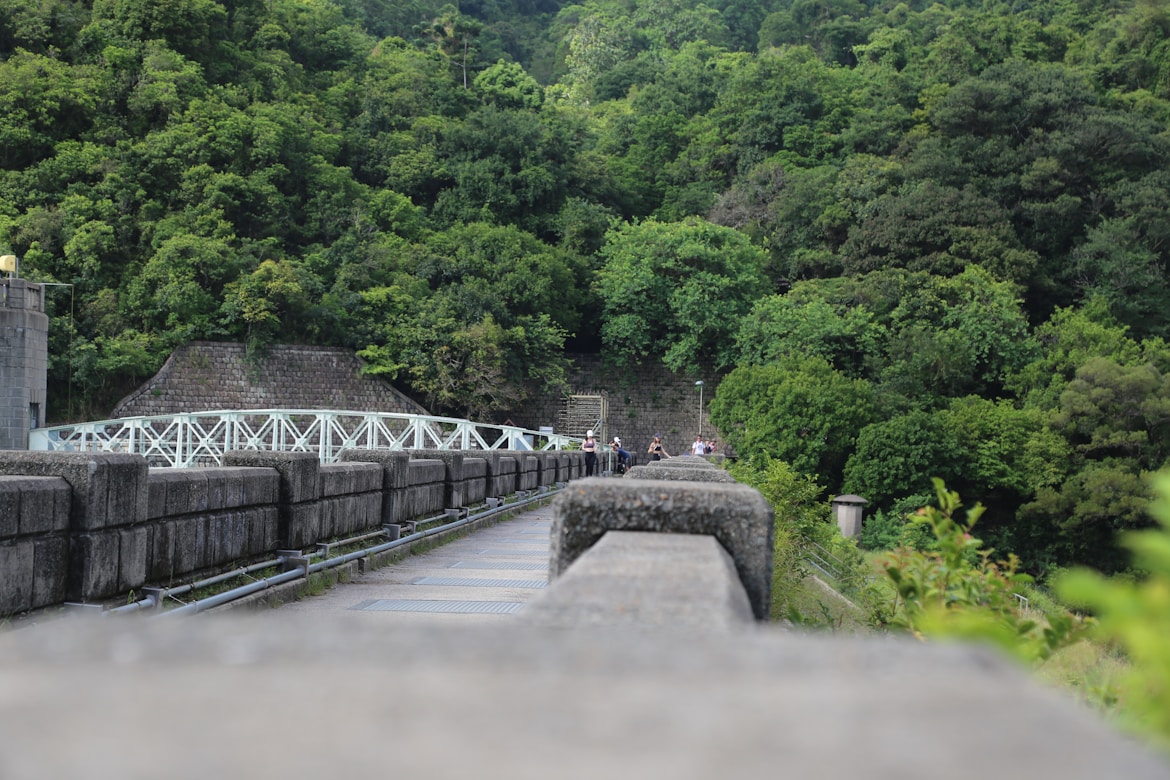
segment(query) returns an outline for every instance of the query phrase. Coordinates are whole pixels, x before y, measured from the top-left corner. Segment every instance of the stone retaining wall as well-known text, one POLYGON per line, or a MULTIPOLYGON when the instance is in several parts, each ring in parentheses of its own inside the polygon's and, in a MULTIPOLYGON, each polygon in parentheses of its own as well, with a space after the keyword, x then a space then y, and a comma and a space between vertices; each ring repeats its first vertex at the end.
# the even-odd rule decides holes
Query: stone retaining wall
MULTIPOLYGON (((607 444, 615 434, 622 438, 623 445, 635 458, 634 463, 644 463, 647 459, 646 451, 654 434, 661 433, 666 450, 673 455, 686 454, 699 431, 699 392, 694 382, 704 380, 702 400, 702 433, 705 438, 722 439, 711 425, 707 409, 721 378, 715 371, 705 371, 699 374, 676 374, 657 363, 614 370, 605 366, 600 355, 573 354, 571 368, 567 377, 572 393, 605 395, 608 403, 608 418, 603 433, 607 444)), ((519 426, 535 430, 543 426, 556 427, 562 396, 532 391, 523 408, 505 415, 519 426)))
POLYGON ((500 497, 584 475, 583 453, 391 451, 346 450, 337 464, 322 466, 312 453, 233 451, 225 455, 223 468, 149 469, 142 456, 114 453, 0 452, 0 617, 68 602, 96 602, 117 598, 144 586, 165 587, 209 573, 273 557, 278 549, 310 549, 317 543, 443 515, 446 510, 481 505, 487 497, 500 497))

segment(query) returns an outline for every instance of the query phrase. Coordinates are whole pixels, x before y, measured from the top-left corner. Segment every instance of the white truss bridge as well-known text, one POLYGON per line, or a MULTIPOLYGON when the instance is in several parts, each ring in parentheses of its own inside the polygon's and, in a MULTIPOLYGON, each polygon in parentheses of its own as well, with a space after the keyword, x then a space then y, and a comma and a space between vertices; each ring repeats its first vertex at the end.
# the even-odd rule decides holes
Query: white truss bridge
POLYGON ((42 451, 115 452, 135 453, 144 456, 151 466, 177 468, 221 465, 223 452, 238 449, 318 453, 322 463, 335 462, 341 449, 560 450, 578 439, 513 426, 476 423, 463 419, 396 413, 341 411, 261 409, 257 410, 213 411, 144 417, 132 417, 30 430, 29 449, 42 451))

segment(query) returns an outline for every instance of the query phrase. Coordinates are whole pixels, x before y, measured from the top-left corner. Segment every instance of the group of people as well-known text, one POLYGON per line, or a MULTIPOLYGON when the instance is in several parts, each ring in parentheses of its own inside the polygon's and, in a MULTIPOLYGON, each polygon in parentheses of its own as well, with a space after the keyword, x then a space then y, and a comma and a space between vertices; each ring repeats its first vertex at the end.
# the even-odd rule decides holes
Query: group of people
POLYGON ((696 437, 696 441, 692 444, 691 449, 693 455, 709 455, 715 453, 716 443, 714 439, 704 440, 701 435, 696 437))
MULTIPOLYGON (((581 448, 585 454, 585 477, 593 476, 597 470, 597 460, 599 452, 599 445, 594 435, 594 431, 588 430, 581 448)), ((615 436, 608 445, 611 451, 616 457, 615 472, 623 473, 630 467, 631 453, 623 448, 621 438, 615 436)), ((655 434, 646 452, 653 462, 672 457, 663 445, 661 434, 655 434)), ((691 455, 711 455, 715 450, 716 444, 715 440, 705 440, 699 435, 691 448, 691 455)))

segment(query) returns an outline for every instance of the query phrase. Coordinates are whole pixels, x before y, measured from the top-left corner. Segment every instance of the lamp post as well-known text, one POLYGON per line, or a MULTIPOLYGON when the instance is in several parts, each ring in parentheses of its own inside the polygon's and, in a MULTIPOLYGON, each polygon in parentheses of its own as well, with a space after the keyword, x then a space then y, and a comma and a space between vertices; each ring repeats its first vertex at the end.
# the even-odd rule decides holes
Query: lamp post
POLYGON ((699 388, 698 424, 698 434, 701 438, 702 432, 702 409, 703 389, 704 383, 701 379, 695 382, 695 386, 699 388))

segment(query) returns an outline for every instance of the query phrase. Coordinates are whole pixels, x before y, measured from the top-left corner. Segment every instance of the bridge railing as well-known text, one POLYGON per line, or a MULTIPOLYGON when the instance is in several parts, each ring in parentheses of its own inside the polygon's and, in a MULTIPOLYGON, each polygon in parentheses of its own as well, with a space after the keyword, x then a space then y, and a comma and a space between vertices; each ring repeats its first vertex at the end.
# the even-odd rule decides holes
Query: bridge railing
POLYGON ((116 419, 36 429, 30 432, 29 450, 93 452, 125 452, 143 455, 153 467, 221 466, 224 451, 239 449, 317 453, 322 463, 333 463, 342 449, 561 450, 577 439, 508 425, 483 424, 456 418, 383 412, 259 409, 255 410, 227 410, 116 419))

